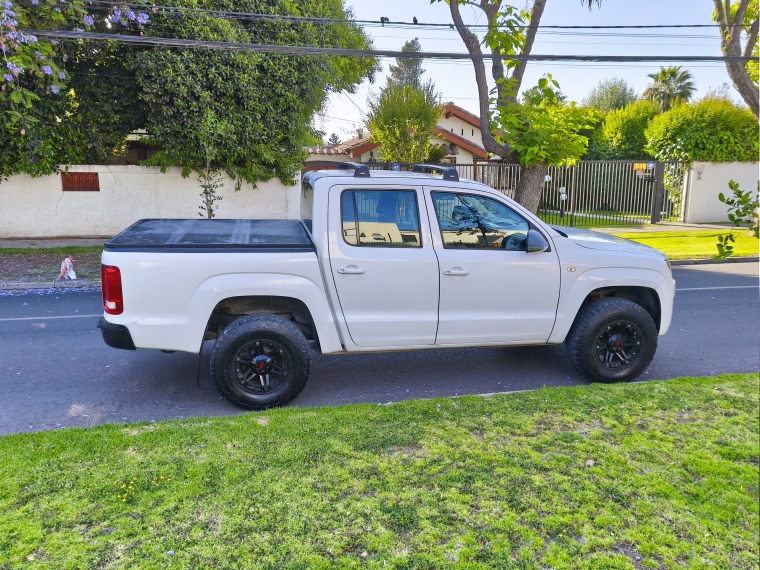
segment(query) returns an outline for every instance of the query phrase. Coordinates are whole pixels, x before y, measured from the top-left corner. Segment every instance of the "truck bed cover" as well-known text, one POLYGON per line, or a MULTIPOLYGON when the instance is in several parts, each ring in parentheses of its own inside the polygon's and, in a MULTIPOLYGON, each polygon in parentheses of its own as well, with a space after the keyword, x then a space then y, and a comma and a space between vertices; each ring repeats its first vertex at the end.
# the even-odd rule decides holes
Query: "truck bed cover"
POLYGON ((106 242, 104 249, 114 251, 150 251, 195 252, 229 250, 254 252, 269 251, 305 252, 314 251, 314 246, 300 221, 296 220, 236 220, 230 219, 206 220, 166 219, 145 219, 137 222, 106 242))

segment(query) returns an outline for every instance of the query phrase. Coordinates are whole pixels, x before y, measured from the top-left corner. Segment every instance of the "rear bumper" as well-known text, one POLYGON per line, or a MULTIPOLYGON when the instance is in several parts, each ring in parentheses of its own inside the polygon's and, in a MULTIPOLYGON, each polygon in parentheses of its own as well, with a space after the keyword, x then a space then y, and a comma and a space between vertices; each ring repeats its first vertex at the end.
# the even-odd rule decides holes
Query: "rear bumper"
POLYGON ((126 326, 118 324, 109 323, 103 316, 98 323, 104 341, 108 346, 119 349, 132 350, 136 349, 130 333, 126 326))

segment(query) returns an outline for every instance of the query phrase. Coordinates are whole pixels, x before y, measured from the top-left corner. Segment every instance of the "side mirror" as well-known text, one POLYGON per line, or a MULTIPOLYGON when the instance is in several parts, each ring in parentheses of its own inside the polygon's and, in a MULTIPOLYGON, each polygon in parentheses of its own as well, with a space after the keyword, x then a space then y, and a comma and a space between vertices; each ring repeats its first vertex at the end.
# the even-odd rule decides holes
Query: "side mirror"
POLYGON ((526 247, 528 253, 539 252, 543 252, 549 249, 549 244, 545 237, 539 232, 535 230, 529 229, 527 237, 527 249, 526 247))

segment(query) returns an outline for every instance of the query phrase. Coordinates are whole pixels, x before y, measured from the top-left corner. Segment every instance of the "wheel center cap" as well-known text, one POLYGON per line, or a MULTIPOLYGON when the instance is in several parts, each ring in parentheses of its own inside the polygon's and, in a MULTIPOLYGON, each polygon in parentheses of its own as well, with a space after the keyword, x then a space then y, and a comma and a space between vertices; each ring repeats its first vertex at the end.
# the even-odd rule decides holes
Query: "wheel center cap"
POLYGON ((252 368, 255 374, 268 374, 272 369, 273 362, 271 358, 265 355, 259 355, 254 358, 251 363, 252 368))
POLYGON ((622 348, 623 340, 621 335, 615 335, 611 336, 607 342, 607 348, 612 352, 618 352, 622 348))

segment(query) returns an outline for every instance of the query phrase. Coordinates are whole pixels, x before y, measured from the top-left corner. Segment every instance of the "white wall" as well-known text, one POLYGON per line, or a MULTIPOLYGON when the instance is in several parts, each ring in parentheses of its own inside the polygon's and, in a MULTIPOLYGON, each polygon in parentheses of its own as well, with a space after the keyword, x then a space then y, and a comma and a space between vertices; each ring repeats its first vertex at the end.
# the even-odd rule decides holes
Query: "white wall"
POLYGON ((758 163, 710 163, 696 162, 691 165, 689 172, 689 190, 684 211, 684 223, 699 223, 728 222, 727 206, 719 201, 718 196, 721 192, 728 196, 732 194, 728 186, 729 179, 738 182, 743 191, 750 190, 757 194, 759 176, 758 163))
POLYGON ((482 146, 482 136, 479 127, 475 127, 458 117, 453 116, 449 118, 445 118, 445 116, 441 116, 437 122, 437 126, 442 129, 463 137, 475 143, 480 146, 482 146))
MULTIPOLYGON (((0 238, 85 237, 113 236, 136 221, 145 218, 188 218, 199 219, 200 191, 196 174, 181 178, 181 168, 171 168, 162 174, 158 168, 135 166, 71 166, 69 172, 99 172, 100 192, 62 191, 61 174, 32 178, 27 175, 15 175, 0 183, 0 238)), ((276 178, 266 182, 259 182, 255 190, 245 182, 237 193, 233 181, 225 177, 224 185, 217 193, 224 198, 216 204, 216 218, 297 218, 300 204, 300 179, 295 186, 286 186, 276 178)))

